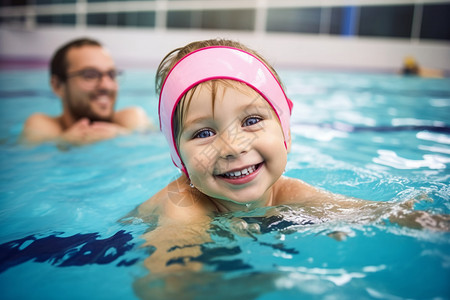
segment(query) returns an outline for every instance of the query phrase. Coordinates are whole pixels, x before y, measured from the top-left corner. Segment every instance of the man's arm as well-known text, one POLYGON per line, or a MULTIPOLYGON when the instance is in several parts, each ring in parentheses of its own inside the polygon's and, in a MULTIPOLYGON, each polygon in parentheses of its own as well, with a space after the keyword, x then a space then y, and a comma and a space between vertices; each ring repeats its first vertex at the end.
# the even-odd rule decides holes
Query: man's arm
POLYGON ((127 129, 117 124, 106 122, 95 122, 90 124, 89 120, 85 118, 78 121, 65 131, 64 132, 57 118, 53 118, 40 113, 31 115, 26 121, 23 130, 22 137, 23 141, 30 144, 37 144, 49 141, 55 141, 59 143, 77 145, 89 144, 95 142, 112 138, 129 132, 127 129))

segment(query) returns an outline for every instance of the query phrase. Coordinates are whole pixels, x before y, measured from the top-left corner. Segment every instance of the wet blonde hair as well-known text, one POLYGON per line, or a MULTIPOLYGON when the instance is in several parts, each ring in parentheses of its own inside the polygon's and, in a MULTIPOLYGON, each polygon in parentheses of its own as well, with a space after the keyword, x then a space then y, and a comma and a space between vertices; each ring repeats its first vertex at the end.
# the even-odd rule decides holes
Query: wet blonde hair
MULTIPOLYGON (((243 50, 254 55, 264 63, 274 75, 284 90, 284 88, 280 79, 280 78, 272 66, 260 55, 255 51, 236 41, 224 39, 212 39, 193 42, 183 47, 177 48, 167 54, 160 63, 157 70, 155 81, 155 88, 158 95, 159 95, 166 78, 171 70, 175 65, 179 61, 188 54, 202 48, 216 46, 222 46, 231 47, 243 50)), ((177 147, 178 147, 180 138, 182 131, 182 126, 193 95, 196 89, 204 86, 210 88, 212 96, 213 108, 219 85, 235 88, 245 92, 246 84, 241 82, 224 79, 216 79, 201 83, 189 90, 181 99, 176 108, 172 122, 173 133, 177 147)))

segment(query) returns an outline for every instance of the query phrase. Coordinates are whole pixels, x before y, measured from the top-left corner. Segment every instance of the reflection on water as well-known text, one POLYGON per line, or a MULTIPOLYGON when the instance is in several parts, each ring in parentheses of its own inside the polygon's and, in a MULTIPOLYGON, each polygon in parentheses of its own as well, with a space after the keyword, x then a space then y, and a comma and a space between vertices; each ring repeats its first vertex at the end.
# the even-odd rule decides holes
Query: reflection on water
MULTIPOLYGON (((422 168, 437 169, 446 169, 446 164, 450 162, 450 157, 448 157, 437 155, 423 155, 423 160, 413 160, 400 157, 394 152, 389 150, 378 150, 379 157, 374 158, 373 161, 379 164, 389 166, 398 169, 418 169, 422 168)), ((428 148, 427 150, 433 150, 433 148, 428 148)), ((421 149, 426 150, 422 146, 421 149)))
POLYGON ((123 259, 116 261, 135 246, 130 242, 133 238, 131 234, 123 231, 119 231, 111 237, 102 239, 98 233, 80 234, 69 236, 64 236, 60 233, 42 237, 32 235, 24 238, 8 242, 0 245, 0 273, 5 271, 10 268, 29 261, 34 261, 44 263, 48 262, 57 267, 82 266, 94 264, 102 264, 117 263, 117 266, 129 266, 135 264, 138 260, 137 258, 130 260, 123 259))

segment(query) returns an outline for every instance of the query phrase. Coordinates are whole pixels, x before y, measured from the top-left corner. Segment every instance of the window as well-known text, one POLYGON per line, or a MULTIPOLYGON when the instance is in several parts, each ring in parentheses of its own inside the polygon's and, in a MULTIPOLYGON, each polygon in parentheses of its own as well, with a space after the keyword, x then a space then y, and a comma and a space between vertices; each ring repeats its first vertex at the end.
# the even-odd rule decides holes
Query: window
POLYGON ((129 12, 107 13, 92 13, 87 15, 87 25, 108 26, 134 27, 154 27, 155 23, 155 12, 141 11, 143 12, 129 12))
POLYGON ((0 6, 23 6, 28 4, 32 4, 31 1, 32 0, 4 0, 0 1, 0 6))
POLYGON ((34 0, 34 3, 38 5, 55 4, 73 4, 77 2, 77 0, 34 0))
POLYGON ((241 30, 254 30, 255 11, 250 9, 248 10, 226 10, 184 11, 169 11, 167 15, 167 28, 181 28, 214 29, 241 30))
POLYGON ((167 27, 170 28, 199 28, 201 23, 195 24, 194 20, 199 20, 200 22, 201 15, 196 18, 195 19, 193 15, 195 14, 199 15, 200 11, 194 12, 196 11, 169 11, 167 14, 167 27))
POLYGON ((202 21, 201 28, 208 29, 218 29, 241 30, 254 30, 255 12, 256 11, 248 9, 249 10, 212 10, 202 11, 202 21))
POLYGON ((25 23, 25 17, 23 16, 18 16, 14 17, 1 17, 0 20, 0 24, 21 24, 25 23))
POLYGON ((76 22, 76 18, 75 14, 65 14, 63 15, 38 15, 36 18, 36 23, 39 24, 51 24, 70 25, 74 25, 76 22))
POLYGON ((256 23, 265 28, 267 32, 289 33, 326 34, 341 36, 352 36, 415 39, 441 41, 450 41, 450 1, 438 0, 374 1, 316 1, 294 1, 264 0, 262 7, 257 0, 250 1, 234 0, 224 1, 194 0, 0 0, 0 25, 7 27, 29 27, 47 25, 75 26, 75 25, 150 28, 154 28, 157 20, 166 20, 166 24, 157 24, 168 28, 189 29, 254 31, 256 23), (265 16, 265 20, 256 20, 257 16, 265 16), (166 4, 155 5, 159 1, 166 4))
POLYGON ((344 34, 344 26, 343 28, 344 22, 343 23, 344 17, 344 7, 332 7, 331 9, 330 24, 330 28, 329 33, 337 35, 344 34))
POLYGON ((420 38, 425 39, 450 40, 450 4, 441 4, 437 5, 424 5, 423 10, 422 22, 421 27, 420 38))
POLYGON ((319 33, 320 29, 320 24, 321 8, 277 8, 275 9, 269 9, 267 16, 267 31, 278 32, 290 32, 313 33, 319 33))
MULTIPOLYGON (((114 1, 108 0, 87 0, 85 1, 89 3, 102 2, 114 2, 112 1, 119 2, 136 1, 156 1, 154 0, 112 0, 114 1)), ((72 0, 58 0, 60 1, 72 1, 72 0)), ((50 0, 46 0, 48 1, 50 0)), ((59 1, 57 0, 55 0, 57 1, 59 1)), ((74 0, 75 1, 77 0, 74 0)))
POLYGON ((153 12, 148 12, 142 11, 144 12, 122 12, 118 13, 117 20, 117 25, 119 26, 134 27, 154 27, 155 25, 155 13, 153 12))
POLYGON ((360 9, 359 30, 358 32, 360 36, 372 36, 387 37, 410 38, 414 11, 414 5, 405 5, 403 6, 362 6, 360 9))
POLYGON ((115 23, 115 18, 117 14, 115 13, 109 13, 111 14, 103 13, 89 13, 91 14, 87 14, 87 24, 90 25, 110 25, 114 23, 115 23))

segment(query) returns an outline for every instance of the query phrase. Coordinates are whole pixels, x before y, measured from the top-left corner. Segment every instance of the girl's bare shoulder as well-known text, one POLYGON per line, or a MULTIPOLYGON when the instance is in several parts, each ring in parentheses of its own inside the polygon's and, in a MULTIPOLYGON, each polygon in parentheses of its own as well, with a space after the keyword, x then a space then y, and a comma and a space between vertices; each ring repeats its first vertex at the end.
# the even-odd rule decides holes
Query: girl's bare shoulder
POLYGON ((310 204, 314 203, 317 204, 317 200, 319 199, 323 200, 328 199, 332 196, 327 192, 313 186, 299 179, 282 176, 274 185, 275 197, 276 205, 285 204, 310 204))

